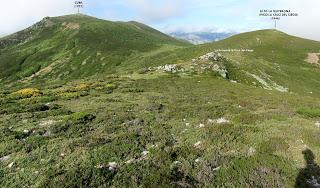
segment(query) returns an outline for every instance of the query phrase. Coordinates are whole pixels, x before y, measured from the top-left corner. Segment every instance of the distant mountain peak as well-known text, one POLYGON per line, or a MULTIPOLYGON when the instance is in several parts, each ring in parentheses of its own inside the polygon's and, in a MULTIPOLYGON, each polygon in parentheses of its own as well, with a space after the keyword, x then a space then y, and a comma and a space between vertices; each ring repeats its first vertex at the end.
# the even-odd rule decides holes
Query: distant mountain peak
POLYGON ((201 44, 210 42, 217 41, 224 39, 236 34, 237 33, 227 32, 186 32, 179 31, 175 32, 169 33, 170 36, 180 39, 185 40, 193 44, 201 44))

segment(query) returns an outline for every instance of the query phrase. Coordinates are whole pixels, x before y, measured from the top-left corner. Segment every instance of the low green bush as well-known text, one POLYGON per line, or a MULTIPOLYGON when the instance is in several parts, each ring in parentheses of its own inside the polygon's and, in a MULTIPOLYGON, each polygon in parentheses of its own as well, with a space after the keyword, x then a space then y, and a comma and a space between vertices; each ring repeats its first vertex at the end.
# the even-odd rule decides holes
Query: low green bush
POLYGON ((298 114, 302 115, 307 117, 314 118, 320 117, 320 108, 299 108, 297 111, 298 114))
POLYGON ((92 114, 85 112, 79 112, 75 113, 67 117, 66 120, 67 121, 74 123, 86 123, 91 121, 96 118, 96 116, 92 114))

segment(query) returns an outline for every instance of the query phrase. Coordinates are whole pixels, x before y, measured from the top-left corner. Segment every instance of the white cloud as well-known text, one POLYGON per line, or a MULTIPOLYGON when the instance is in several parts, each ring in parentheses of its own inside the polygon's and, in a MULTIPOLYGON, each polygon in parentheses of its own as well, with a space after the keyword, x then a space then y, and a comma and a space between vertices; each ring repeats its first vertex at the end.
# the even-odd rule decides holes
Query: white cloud
POLYGON ((74 0, 0 0, 0 35, 10 34, 11 33, 22 29, 29 26, 47 16, 55 16, 73 13, 75 11, 73 6, 74 0))
POLYGON ((297 17, 291 17, 281 19, 278 24, 280 29, 290 34, 295 35, 302 37, 316 40, 320 41, 320 17, 319 13, 320 1, 318 0, 292 0, 289 2, 288 0, 286 4, 282 6, 291 8, 293 11, 298 13, 300 15, 297 17))
POLYGON ((137 15, 137 20, 140 20, 147 23, 154 23, 164 21, 171 18, 181 14, 184 12, 184 6, 185 2, 182 0, 163 0, 159 1, 159 0, 155 1, 147 0, 125 0, 125 3, 136 11, 137 15))

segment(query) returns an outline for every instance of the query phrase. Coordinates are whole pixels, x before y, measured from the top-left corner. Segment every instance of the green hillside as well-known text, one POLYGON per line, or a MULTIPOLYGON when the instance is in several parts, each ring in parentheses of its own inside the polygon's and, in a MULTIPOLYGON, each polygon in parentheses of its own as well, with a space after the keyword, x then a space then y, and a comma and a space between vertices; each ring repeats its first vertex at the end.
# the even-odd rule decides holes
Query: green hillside
POLYGON ((174 48, 178 48, 189 44, 176 40, 145 25, 135 22, 112 22, 98 19, 84 15, 78 14, 59 17, 47 18, 27 29, 6 37, 0 40, 0 70, 1 68, 0 78, 5 78, 10 81, 32 81, 34 77, 43 78, 47 80, 54 78, 60 79, 79 78, 93 75, 97 73, 113 73, 118 67, 131 65, 120 65, 125 61, 140 54, 160 49, 174 48))
MULTIPOLYGON (((306 61, 309 53, 319 53, 320 47, 320 42, 300 38, 288 35, 282 32, 275 30, 261 30, 237 35, 221 41, 212 43, 175 50, 174 53, 165 52, 148 58, 143 57, 139 60, 135 60, 138 68, 141 64, 147 66, 155 66, 169 64, 178 64, 184 66, 200 63, 198 62, 192 62, 192 60, 209 53, 217 51, 216 54, 220 54, 229 60, 222 65, 229 70, 228 79, 249 85, 253 85, 269 89, 292 92, 296 92, 307 95, 311 93, 320 96, 320 91, 316 88, 320 88, 320 83, 318 79, 319 71, 319 64, 312 64, 306 61), (248 52, 240 52, 236 50, 251 50, 248 52), (232 52, 226 52, 226 50, 235 50, 232 52)), ((206 62, 201 62, 205 64, 206 62)))
POLYGON ((145 25, 135 22, 110 22, 82 15, 72 15, 62 17, 48 18, 25 30, 0 40, 0 187, 202 187, 315 187, 320 180, 320 79, 319 57, 320 42, 298 38, 275 30, 263 30, 240 34, 218 42, 195 46, 171 38, 145 25), (249 51, 237 51, 245 48, 249 51))

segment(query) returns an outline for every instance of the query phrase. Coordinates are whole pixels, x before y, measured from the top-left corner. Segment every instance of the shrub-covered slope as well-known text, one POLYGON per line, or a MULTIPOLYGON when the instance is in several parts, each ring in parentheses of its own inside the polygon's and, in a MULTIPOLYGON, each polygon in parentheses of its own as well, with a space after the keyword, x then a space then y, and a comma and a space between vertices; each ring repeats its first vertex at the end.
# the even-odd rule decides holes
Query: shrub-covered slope
POLYGON ((136 22, 112 22, 98 19, 84 15, 77 14, 59 17, 47 18, 27 29, 6 37, 0 39, 0 78, 12 81, 29 81, 36 77, 54 79, 81 78, 99 73, 109 72, 114 72, 118 66, 131 66, 123 63, 126 60, 140 54, 163 48, 174 48, 189 45, 189 44, 177 40, 147 26, 136 22))

